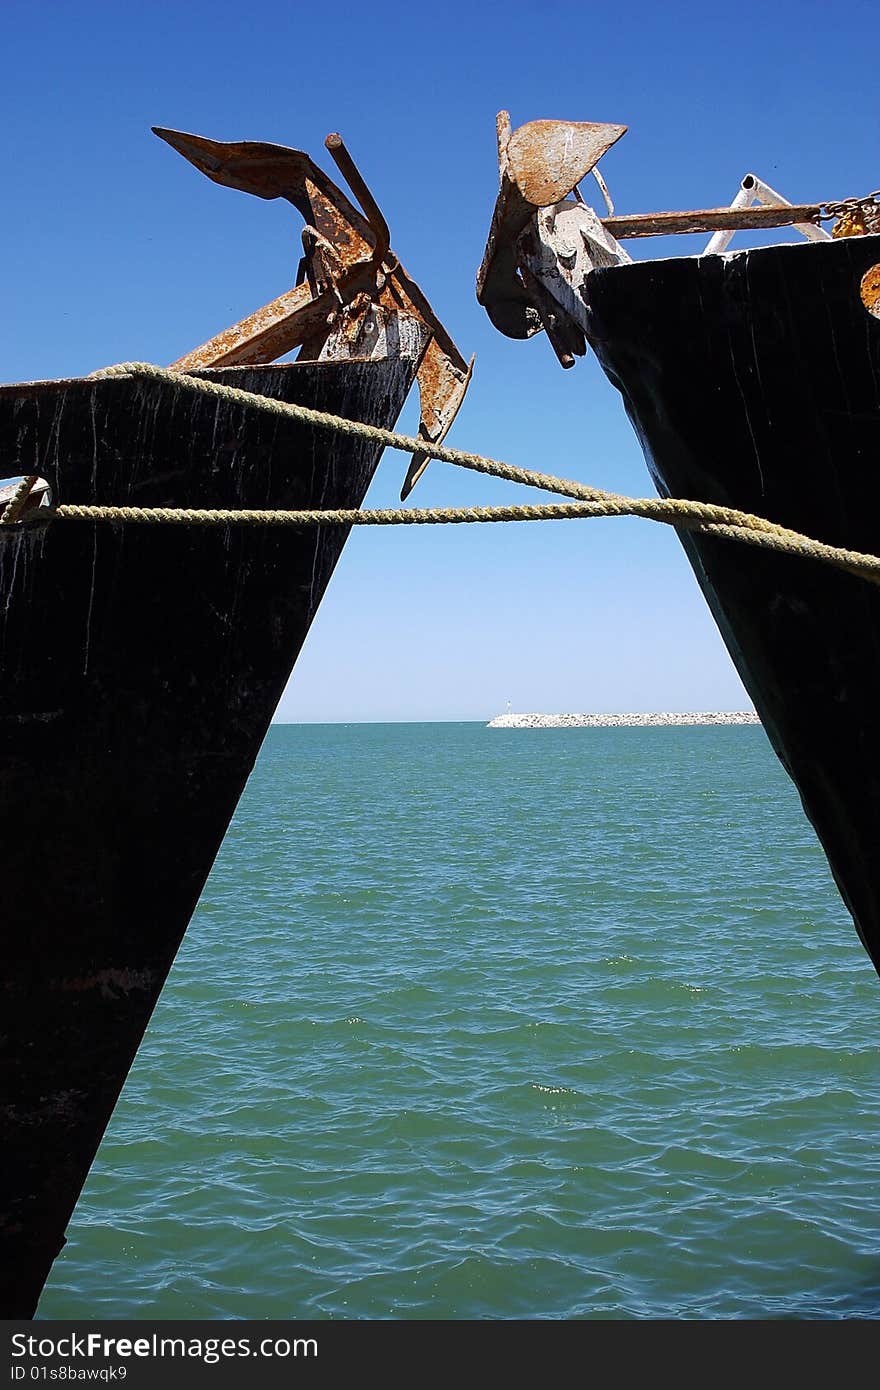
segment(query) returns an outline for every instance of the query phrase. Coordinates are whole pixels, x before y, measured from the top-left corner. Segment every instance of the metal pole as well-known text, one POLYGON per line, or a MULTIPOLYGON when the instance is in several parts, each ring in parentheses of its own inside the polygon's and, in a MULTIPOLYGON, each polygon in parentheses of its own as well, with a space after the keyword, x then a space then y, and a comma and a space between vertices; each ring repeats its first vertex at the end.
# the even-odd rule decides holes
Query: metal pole
MULTIPOLYGON (((765 206, 791 207, 791 203, 752 172, 743 177, 739 191, 730 206, 732 210, 750 207, 754 204, 765 206)), ((716 231, 707 244, 703 254, 712 254, 724 251, 729 244, 734 234, 733 230, 716 231)), ((812 223, 795 224, 795 229, 806 238, 812 240, 823 241, 831 239, 829 233, 822 228, 812 223)))

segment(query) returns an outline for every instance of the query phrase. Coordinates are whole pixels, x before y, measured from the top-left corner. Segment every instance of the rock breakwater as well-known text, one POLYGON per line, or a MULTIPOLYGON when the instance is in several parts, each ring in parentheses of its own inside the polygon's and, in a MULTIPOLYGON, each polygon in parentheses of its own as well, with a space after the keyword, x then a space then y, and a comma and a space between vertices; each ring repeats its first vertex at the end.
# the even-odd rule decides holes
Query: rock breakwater
POLYGON ((574 728, 689 726, 698 725, 751 725, 761 723, 754 711, 738 712, 703 712, 681 713, 676 712, 599 714, 571 713, 564 714, 508 713, 494 717, 486 728, 545 729, 574 728))

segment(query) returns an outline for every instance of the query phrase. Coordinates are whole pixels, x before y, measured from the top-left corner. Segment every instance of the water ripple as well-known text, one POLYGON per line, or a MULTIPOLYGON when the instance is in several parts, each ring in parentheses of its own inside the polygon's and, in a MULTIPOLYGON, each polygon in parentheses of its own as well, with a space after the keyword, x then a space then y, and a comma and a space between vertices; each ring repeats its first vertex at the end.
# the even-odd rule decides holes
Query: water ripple
POLYGON ((475 725, 274 728, 258 763, 118 1107, 41 1304, 44 1318, 601 1318, 875 1318, 880 1312, 878 986, 795 797, 758 728, 550 730, 539 739, 502 738, 475 725))

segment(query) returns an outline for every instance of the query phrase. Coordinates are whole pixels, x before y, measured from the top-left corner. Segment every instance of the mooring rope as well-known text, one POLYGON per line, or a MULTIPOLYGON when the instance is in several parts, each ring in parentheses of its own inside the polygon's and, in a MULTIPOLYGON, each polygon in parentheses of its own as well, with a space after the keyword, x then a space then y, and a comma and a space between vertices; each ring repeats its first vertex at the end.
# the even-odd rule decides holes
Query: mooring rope
POLYGON ((295 526, 320 525, 407 525, 484 523, 620 516, 632 516, 824 562, 880 584, 880 557, 829 545, 750 513, 720 505, 675 498, 633 498, 425 440, 297 404, 279 401, 231 386, 148 364, 122 363, 92 374, 96 377, 123 376, 162 380, 182 389, 244 406, 249 410, 303 422, 320 429, 367 440, 408 453, 418 452, 437 460, 574 499, 566 503, 503 506, 421 509, 310 510, 151 508, 62 504, 48 511, 50 516, 65 520, 85 520, 152 524, 295 526))
POLYGON ((0 515, 0 524, 7 524, 17 520, 34 486, 38 480, 38 474, 24 476, 18 484, 8 502, 0 515))
POLYGON ((880 557, 827 545, 777 526, 767 530, 750 529, 738 524, 711 524, 687 514, 687 509, 701 504, 682 503, 677 499, 624 499, 613 505, 605 500, 527 505, 424 509, 308 510, 207 509, 114 507, 64 504, 49 513, 62 519, 151 524, 289 526, 337 525, 388 526, 544 521, 630 515, 665 523, 680 528, 741 541, 753 546, 822 561, 880 585, 880 557))

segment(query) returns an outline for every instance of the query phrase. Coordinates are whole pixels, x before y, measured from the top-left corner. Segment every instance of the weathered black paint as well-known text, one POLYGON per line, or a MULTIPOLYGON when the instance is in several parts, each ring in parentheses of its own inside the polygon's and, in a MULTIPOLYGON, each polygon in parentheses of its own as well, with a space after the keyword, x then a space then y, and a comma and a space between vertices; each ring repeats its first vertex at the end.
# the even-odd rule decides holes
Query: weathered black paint
MULTIPOLYGON (((748 250, 739 254, 649 262, 594 272, 590 277, 591 342, 612 382, 619 388, 660 492, 745 509, 829 543, 875 554, 880 553, 880 322, 865 310, 859 292, 861 277, 880 260, 880 236, 748 250)), ((880 961, 880 587, 813 561, 776 554, 683 531, 680 537, 733 660, 827 853, 837 884, 876 967, 880 961)))
MULTIPOLYGON (((0 530, 0 842, 3 852, 0 955, 0 1317, 31 1317, 115 1102, 272 716, 348 533, 343 528, 177 527, 33 520, 0 530)), ((6 475, 37 473, 48 479, 56 502, 213 507, 353 507, 360 504, 378 460, 380 448, 151 381, 111 378, 0 388, 0 458, 6 475)), ((253 391, 386 426, 394 424, 418 363, 405 360, 229 369, 204 374, 253 391)))

